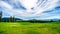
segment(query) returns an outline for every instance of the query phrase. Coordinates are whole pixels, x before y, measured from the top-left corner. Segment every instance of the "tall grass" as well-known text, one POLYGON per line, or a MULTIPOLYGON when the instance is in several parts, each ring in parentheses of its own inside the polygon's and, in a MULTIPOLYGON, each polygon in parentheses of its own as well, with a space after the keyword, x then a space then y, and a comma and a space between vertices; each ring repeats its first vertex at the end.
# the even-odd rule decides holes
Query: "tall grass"
POLYGON ((12 23, 8 22, 10 23, 6 23, 2 22, 1 24, 0 22, 0 34, 60 34, 60 23, 34 23, 22 22, 16 23, 18 22, 12 23))

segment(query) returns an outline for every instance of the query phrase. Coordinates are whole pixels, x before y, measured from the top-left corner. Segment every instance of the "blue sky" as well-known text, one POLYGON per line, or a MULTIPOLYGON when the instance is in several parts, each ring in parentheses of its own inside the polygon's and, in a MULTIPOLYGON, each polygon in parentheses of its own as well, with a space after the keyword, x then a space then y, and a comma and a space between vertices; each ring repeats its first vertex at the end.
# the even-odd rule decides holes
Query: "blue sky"
POLYGON ((36 19, 43 19, 41 20, 46 19, 53 19, 57 18, 58 19, 59 18, 60 20, 60 0, 0 0, 0 11, 4 12, 3 13, 3 17, 7 17, 14 16, 18 18, 25 19, 23 20, 36 19))

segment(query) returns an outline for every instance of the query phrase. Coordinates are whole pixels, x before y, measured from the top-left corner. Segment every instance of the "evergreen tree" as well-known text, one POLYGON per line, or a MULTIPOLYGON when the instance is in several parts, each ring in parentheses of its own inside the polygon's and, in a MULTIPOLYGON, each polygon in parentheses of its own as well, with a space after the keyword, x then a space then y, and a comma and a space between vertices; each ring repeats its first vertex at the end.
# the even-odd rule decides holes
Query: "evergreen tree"
POLYGON ((16 20, 14 16, 12 16, 9 18, 9 22, 15 22, 16 20))
POLYGON ((0 11, 0 23, 2 20, 2 11, 0 11))

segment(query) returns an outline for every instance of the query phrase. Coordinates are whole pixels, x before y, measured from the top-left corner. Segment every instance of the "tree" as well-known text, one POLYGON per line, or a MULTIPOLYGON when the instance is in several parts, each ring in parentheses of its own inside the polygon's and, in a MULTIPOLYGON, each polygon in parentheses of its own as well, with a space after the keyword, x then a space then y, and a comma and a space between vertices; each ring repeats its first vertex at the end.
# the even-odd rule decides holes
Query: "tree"
POLYGON ((60 20, 59 21, 60 23, 60 20))
POLYGON ((12 16, 9 18, 9 22, 15 22, 16 20, 14 16, 12 16))
POLYGON ((0 23, 2 20, 2 11, 0 11, 0 23))

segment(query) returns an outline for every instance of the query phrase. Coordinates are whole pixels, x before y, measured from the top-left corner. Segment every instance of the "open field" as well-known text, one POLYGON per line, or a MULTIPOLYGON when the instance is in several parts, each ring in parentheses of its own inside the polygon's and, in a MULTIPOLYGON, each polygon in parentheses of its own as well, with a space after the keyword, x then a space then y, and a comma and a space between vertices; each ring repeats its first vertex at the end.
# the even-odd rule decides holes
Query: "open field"
POLYGON ((11 22, 9 23, 1 22, 0 25, 0 34, 60 34, 60 23, 30 23, 26 22, 16 23, 18 22, 12 23, 11 22))

